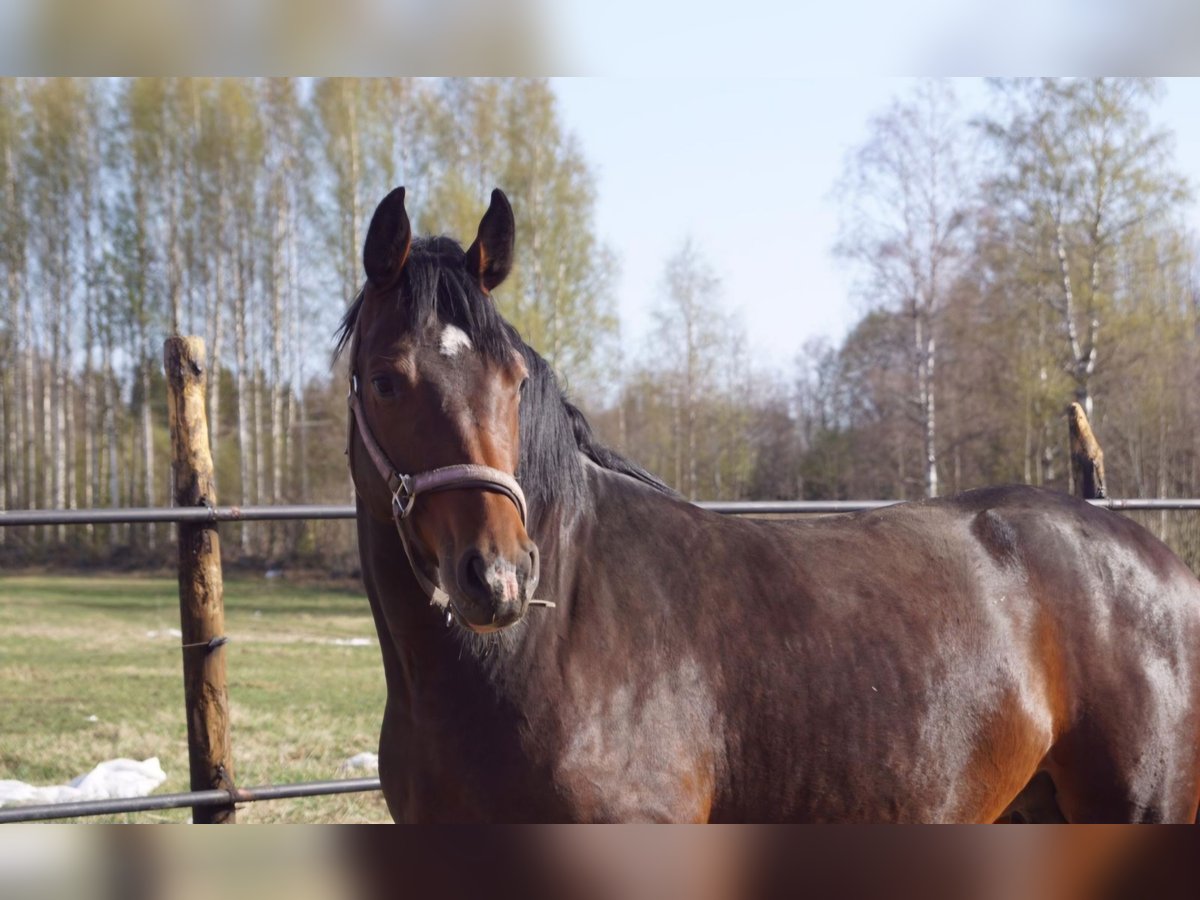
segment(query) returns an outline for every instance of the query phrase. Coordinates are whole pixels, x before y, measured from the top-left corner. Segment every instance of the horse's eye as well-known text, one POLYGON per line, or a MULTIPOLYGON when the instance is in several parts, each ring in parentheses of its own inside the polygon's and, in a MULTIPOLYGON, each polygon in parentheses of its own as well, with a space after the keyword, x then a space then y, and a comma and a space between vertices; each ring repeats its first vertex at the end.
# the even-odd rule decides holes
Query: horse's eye
POLYGON ((384 376, 373 377, 371 383, 378 395, 386 397, 392 396, 394 392, 394 386, 390 377, 384 376))
POLYGON ((529 380, 526 376, 522 381, 519 387, 519 392, 522 396, 524 394, 529 380))

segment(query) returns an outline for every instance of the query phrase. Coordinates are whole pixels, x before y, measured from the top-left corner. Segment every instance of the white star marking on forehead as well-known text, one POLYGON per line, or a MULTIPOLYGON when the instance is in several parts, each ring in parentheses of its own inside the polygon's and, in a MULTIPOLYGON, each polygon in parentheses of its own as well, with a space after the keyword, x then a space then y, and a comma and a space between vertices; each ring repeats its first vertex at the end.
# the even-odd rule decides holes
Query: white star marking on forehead
POLYGON ((440 351, 443 356, 454 357, 460 350, 472 348, 472 344, 466 333, 454 325, 446 325, 443 330, 440 341, 440 351))

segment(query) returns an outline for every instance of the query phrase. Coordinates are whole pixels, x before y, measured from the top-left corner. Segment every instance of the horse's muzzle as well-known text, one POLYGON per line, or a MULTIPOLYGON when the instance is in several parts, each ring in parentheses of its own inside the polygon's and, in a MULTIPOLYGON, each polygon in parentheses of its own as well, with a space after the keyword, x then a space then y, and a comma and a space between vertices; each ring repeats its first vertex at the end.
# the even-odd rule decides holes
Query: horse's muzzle
POLYGON ((477 631, 491 631, 506 627, 521 619, 527 610, 539 580, 539 559, 537 546, 528 540, 515 560, 506 554, 485 555, 477 549, 470 549, 462 555, 456 569, 457 594, 455 598, 457 610, 468 626, 477 631))

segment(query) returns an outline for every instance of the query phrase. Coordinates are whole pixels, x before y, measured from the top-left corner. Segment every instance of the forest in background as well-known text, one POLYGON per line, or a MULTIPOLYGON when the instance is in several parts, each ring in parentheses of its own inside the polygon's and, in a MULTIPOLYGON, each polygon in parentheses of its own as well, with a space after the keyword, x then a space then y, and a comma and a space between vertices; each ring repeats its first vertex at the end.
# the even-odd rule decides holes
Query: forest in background
MULTIPOLYGON (((221 503, 350 502, 345 465, 344 371, 329 362, 332 328, 361 283, 360 250, 373 205, 395 184, 407 184, 415 228, 471 237, 493 185, 510 195, 518 221, 517 267, 495 296, 503 312, 552 364, 606 441, 696 499, 916 498, 1014 480, 1069 490, 1066 405, 1084 403, 1105 449, 1110 493, 1116 496, 1196 496, 1200 491, 1200 286, 1195 237, 1186 226, 1192 190, 1175 166, 1171 133, 1155 128, 1151 114, 1162 86, 1146 79, 1017 80, 992 82, 986 116, 968 116, 948 82, 923 81, 873 118, 834 189, 842 225, 834 251, 854 273, 863 315, 840 344, 818 339, 798 348, 792 371, 761 366, 702 248, 685 238, 664 265, 653 331, 642 348, 623 343, 612 290, 618 261, 594 227, 595 181, 585 148, 563 127, 549 83, 523 79, 0 79, 0 508, 165 505, 169 472, 161 342, 171 332, 202 335, 208 345, 210 427, 221 503)), ((111 562, 170 561, 165 525, 0 530, 0 559, 111 562)), ((267 564, 353 568, 353 532, 346 523, 279 523, 223 528, 226 554, 267 564)), ((781 287, 800 294, 780 259, 781 287)))

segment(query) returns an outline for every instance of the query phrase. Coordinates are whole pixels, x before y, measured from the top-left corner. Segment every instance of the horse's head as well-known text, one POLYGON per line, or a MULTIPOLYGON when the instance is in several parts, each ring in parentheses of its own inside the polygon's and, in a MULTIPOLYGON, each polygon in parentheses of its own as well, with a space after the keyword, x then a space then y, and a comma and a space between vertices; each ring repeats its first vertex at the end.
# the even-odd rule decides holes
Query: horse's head
POLYGON ((538 581, 538 549, 525 530, 525 499, 513 477, 519 461, 519 405, 528 370, 515 333, 498 315, 489 292, 502 282, 511 268, 515 227, 510 205, 497 189, 468 251, 446 237, 413 240, 401 187, 381 201, 370 224, 363 251, 366 285, 345 323, 353 332, 350 366, 352 420, 350 463, 355 487, 371 515, 397 524, 419 582, 463 624, 480 633, 515 623, 525 614, 538 581))

